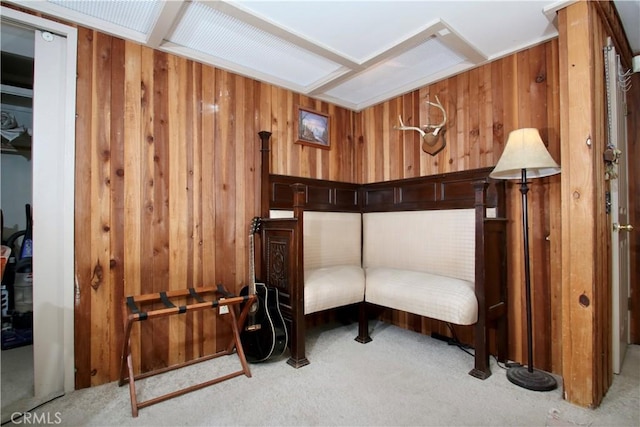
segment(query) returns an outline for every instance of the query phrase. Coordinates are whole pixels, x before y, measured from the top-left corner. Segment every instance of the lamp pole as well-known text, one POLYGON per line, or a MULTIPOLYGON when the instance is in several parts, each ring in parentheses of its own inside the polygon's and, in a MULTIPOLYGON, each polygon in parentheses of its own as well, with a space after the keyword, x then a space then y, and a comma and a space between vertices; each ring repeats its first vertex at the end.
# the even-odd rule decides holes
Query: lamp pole
POLYGON ((528 362, 526 368, 520 366, 509 368, 507 372, 507 378, 513 383, 527 389, 537 391, 549 391, 554 389, 558 386, 555 378, 546 372, 534 369, 533 364, 532 310, 531 280, 530 269, 529 240, 528 221, 528 193, 527 174, 524 167, 521 171, 521 182, 520 189, 522 201, 522 217, 523 233, 525 276, 525 289, 526 311, 527 333, 527 348, 528 362))
POLYGON ((532 327, 529 325, 532 325, 531 288, 530 265, 529 242, 528 217, 528 193, 529 189, 527 184, 526 169, 522 169, 521 174, 521 184, 520 188, 522 203, 522 217, 524 245, 525 280, 526 304, 526 312, 527 332, 528 358, 528 370, 531 374, 533 371, 533 350, 532 327))
POLYGON ((537 129, 533 128, 522 128, 510 132, 505 148, 499 160, 490 177, 496 179, 516 179, 521 178, 520 189, 522 201, 522 217, 525 271, 525 288, 528 358, 528 363, 526 367, 521 365, 509 367, 507 371, 507 377, 510 382, 527 389, 538 391, 549 391, 557 388, 557 383, 554 377, 548 373, 534 368, 533 363, 532 301, 529 244, 528 209, 528 192, 527 173, 534 178, 539 178, 553 175, 560 172, 560 168, 550 155, 545 146, 537 129))

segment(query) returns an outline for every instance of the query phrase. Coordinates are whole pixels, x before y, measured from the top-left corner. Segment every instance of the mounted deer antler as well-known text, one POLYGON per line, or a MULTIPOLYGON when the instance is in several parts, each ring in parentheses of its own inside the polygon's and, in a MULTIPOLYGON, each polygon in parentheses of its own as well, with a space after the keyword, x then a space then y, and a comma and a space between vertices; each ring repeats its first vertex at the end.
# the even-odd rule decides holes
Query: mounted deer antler
POLYGON ((401 116, 399 118, 400 126, 394 126, 395 129, 402 130, 415 130, 420 134, 423 140, 422 150, 432 155, 435 155, 445 147, 446 143, 440 132, 447 122, 447 114, 439 99, 436 94, 436 103, 426 101, 428 105, 433 106, 441 110, 443 114, 443 119, 441 123, 437 124, 428 124, 421 127, 407 126, 403 123, 401 116), (433 129, 433 131, 428 131, 426 130, 433 129))

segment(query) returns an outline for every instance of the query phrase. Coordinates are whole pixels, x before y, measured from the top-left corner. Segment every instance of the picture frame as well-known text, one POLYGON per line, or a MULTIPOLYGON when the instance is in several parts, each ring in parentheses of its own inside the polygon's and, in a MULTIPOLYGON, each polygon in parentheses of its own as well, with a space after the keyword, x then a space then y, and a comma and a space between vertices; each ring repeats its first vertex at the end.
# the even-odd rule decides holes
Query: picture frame
POLYGON ((330 119, 329 115, 304 107, 298 107, 298 113, 296 129, 296 134, 297 138, 296 143, 324 149, 330 149, 330 119))

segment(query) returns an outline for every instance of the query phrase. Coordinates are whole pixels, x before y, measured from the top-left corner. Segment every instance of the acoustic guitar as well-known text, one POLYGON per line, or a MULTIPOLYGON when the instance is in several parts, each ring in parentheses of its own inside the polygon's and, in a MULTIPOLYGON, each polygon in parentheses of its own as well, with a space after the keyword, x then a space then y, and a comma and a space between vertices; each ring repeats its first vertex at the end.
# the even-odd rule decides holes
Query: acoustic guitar
POLYGON ((255 258, 254 235, 259 231, 260 223, 260 217, 254 217, 251 223, 249 238, 249 249, 250 271, 249 284, 241 290, 240 295, 255 295, 256 297, 250 308, 244 327, 240 334, 241 340, 247 361, 254 363, 265 361, 283 354, 288 344, 288 336, 283 317, 280 310, 278 290, 263 283, 257 283, 255 276, 255 258))

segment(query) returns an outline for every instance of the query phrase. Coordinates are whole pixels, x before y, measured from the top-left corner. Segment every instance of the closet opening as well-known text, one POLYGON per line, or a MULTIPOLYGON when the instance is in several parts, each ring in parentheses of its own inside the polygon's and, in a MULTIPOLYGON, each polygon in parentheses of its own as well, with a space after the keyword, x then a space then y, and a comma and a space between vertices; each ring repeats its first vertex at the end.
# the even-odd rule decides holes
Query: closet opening
POLYGON ((32 154, 34 59, 34 29, 3 22, 1 29, 1 58, 2 64, 0 93, 1 137, 0 172, 1 176, 0 203, 2 223, 2 246, 7 257, 1 282, 2 298, 1 364, 2 380, 2 408, 9 407, 25 399, 32 399, 34 394, 33 337, 33 241, 31 208, 32 204, 32 154))

